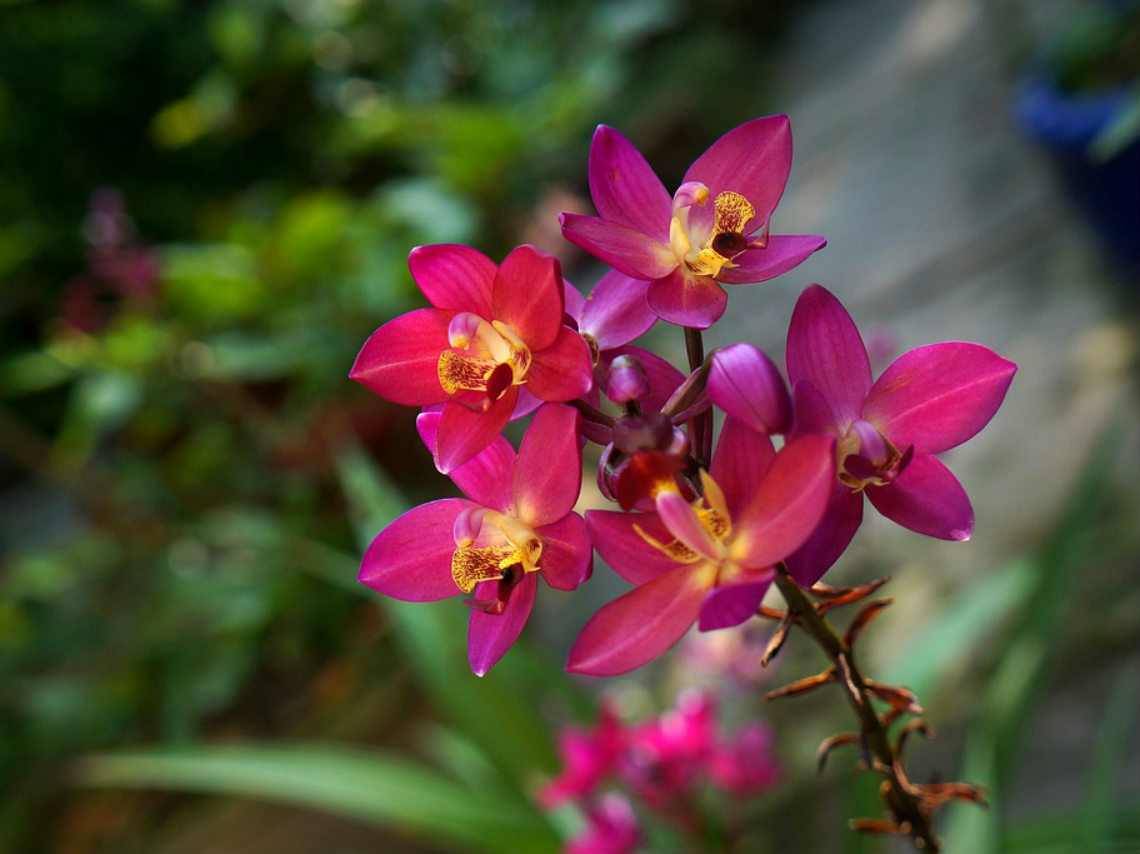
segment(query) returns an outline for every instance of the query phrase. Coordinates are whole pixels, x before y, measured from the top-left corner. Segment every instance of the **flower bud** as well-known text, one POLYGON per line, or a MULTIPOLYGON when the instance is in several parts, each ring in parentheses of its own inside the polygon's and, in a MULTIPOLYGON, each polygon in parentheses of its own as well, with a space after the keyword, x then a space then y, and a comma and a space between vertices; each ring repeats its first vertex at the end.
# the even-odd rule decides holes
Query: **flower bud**
POLYGON ((623 404, 633 401, 640 401, 645 398, 649 391, 649 381, 645 370, 637 355, 624 354, 613 359, 608 374, 606 385, 606 395, 616 403, 623 404))
POLYGON ((613 426, 613 444, 619 451, 631 455, 642 450, 667 450, 674 441, 674 428, 670 418, 660 413, 653 413, 642 416, 628 416, 617 419, 613 426))
POLYGON ((713 403, 728 414, 743 421, 754 429, 768 435, 785 433, 791 422, 791 404, 786 385, 776 366, 769 357, 753 345, 742 342, 720 349, 714 354, 706 391, 713 403))

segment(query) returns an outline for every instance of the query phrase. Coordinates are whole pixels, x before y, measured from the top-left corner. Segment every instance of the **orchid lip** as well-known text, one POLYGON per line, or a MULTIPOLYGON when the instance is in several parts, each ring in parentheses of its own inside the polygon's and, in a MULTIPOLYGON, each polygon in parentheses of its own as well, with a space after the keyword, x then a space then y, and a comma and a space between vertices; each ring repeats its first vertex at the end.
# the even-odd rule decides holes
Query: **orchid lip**
POLYGON ((869 486, 886 487, 906 468, 913 456, 914 448, 909 446, 902 452, 874 426, 865 420, 859 419, 851 424, 846 434, 837 445, 838 467, 838 479, 855 492, 861 492, 869 486))
POLYGON ((670 246, 679 264, 691 275, 715 277, 724 269, 736 266, 733 259, 744 251, 764 248, 767 244, 767 223, 758 238, 745 237, 744 228, 756 217, 756 209, 743 195, 729 190, 722 191, 713 199, 714 221, 711 231, 704 233, 690 226, 689 215, 692 204, 707 204, 709 189, 699 182, 688 182, 679 189, 674 199, 673 216, 670 225, 670 246))
POLYGON ((531 351, 514 330, 502 321, 488 322, 471 312, 460 312, 450 322, 448 330, 450 349, 443 350, 436 365, 441 388, 451 396, 463 392, 483 392, 489 401, 498 400, 511 386, 524 384, 532 361, 531 351))
POLYGON ((457 547, 452 556, 451 567, 452 577, 460 591, 471 594, 479 583, 489 581, 506 581, 509 585, 526 573, 537 571, 543 548, 542 541, 531 528, 516 518, 484 508, 480 508, 456 517, 454 529, 457 547))

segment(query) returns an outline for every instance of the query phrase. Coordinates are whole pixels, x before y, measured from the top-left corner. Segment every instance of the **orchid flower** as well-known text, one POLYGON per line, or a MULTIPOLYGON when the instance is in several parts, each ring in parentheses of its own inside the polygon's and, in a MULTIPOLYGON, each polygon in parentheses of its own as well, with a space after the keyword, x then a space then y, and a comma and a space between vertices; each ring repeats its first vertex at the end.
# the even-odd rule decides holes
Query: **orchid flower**
POLYGON ((793 268, 827 243, 821 236, 779 236, 770 234, 771 215, 782 195, 790 172, 792 149, 790 125, 786 115, 753 119, 726 133, 692 164, 672 199, 656 174, 630 141, 609 126, 599 126, 592 141, 589 164, 590 191, 599 217, 561 214, 564 237, 628 276, 649 281, 645 295, 652 310, 667 322, 694 328, 707 328, 724 314, 728 296, 720 285, 765 282, 793 268))
POLYGON ((619 762, 619 775, 643 801, 658 808, 666 808, 678 798, 684 798, 704 774, 716 741, 716 706, 711 696, 703 692, 689 691, 680 696, 675 707, 635 729, 629 739, 629 746, 619 762))
POLYGON ((673 480, 662 481, 655 496, 655 511, 639 513, 588 511, 587 524, 598 552, 620 575, 638 587, 602 608, 586 625, 572 647, 568 670, 596 675, 625 673, 661 655, 697 620, 701 631, 739 625, 754 614, 773 578, 772 566, 798 549, 818 523, 825 507, 834 473, 833 442, 829 437, 811 437, 788 443, 776 454, 769 439, 730 417, 725 422, 709 471, 700 473, 704 498, 687 502, 673 480))
POLYGON ((759 721, 753 721, 741 729, 730 742, 716 747, 709 760, 709 774, 716 784, 729 792, 736 793, 757 792, 771 787, 781 780, 782 772, 774 751, 774 736, 770 727, 759 721))
POLYGON ((409 312, 382 326, 368 339, 357 357, 349 376, 378 394, 397 403, 421 406, 442 405, 442 415, 432 452, 438 469, 447 474, 489 445, 512 417, 520 417, 535 409, 540 401, 563 402, 578 398, 592 386, 590 350, 578 333, 562 324, 565 300, 559 262, 529 246, 517 247, 498 267, 478 250, 456 245, 417 246, 409 255, 409 267, 418 286, 433 307, 409 312))
POLYGON ((617 764, 619 758, 628 745, 629 735, 610 702, 603 702, 599 719, 593 730, 583 731, 574 727, 567 727, 560 732, 558 740, 559 752, 564 766, 562 773, 544 786, 538 793, 537 800, 544 809, 551 809, 571 800, 580 800, 592 795, 617 764))
POLYGON ((791 436, 826 434, 836 438, 836 471, 829 505, 820 526, 787 563, 796 580, 807 587, 819 579, 846 548, 862 520, 863 493, 885 517, 911 530, 941 539, 963 541, 971 536, 974 525, 973 509, 961 484, 934 455, 963 443, 982 429, 997 411, 1017 370, 1014 364, 981 345, 959 341, 918 347, 897 358, 874 383, 866 349, 853 320, 835 296, 817 284, 806 289, 795 306, 787 341, 787 374, 792 385, 795 423, 791 436))
MULTIPOLYGON (((538 409, 517 453, 501 435, 468 462, 453 469, 450 477, 468 498, 441 499, 413 508, 396 519, 375 538, 364 555, 358 580, 382 594, 408 602, 435 601, 464 593, 472 595, 468 639, 470 668, 482 677, 517 639, 533 607, 539 574, 555 589, 572 590, 589 577, 592 569, 592 547, 582 518, 572 511, 581 487, 581 464, 576 411, 569 407, 549 404, 538 409)), ((430 445, 447 415, 431 412, 420 415, 417 426, 430 445)))
POLYGON ((568 840, 565 849, 566 854, 633 854, 641 841, 641 830, 632 806, 624 796, 614 792, 608 792, 586 807, 585 814, 587 824, 580 834, 568 840))

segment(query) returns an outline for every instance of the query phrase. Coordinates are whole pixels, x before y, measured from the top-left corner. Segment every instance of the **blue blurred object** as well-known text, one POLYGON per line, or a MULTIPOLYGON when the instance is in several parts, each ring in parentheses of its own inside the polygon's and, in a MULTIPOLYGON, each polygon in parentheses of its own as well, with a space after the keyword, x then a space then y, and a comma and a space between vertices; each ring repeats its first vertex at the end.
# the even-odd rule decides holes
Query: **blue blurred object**
POLYGON ((1126 85, 1104 92, 1065 92, 1041 74, 1030 74, 1022 80, 1016 92, 1015 110, 1022 127, 1049 152, 1071 197, 1098 233, 1115 261, 1130 274, 1140 273, 1140 138, 1133 140, 1107 160, 1097 159, 1089 149, 1099 134, 1130 106, 1136 95, 1136 86, 1126 85))

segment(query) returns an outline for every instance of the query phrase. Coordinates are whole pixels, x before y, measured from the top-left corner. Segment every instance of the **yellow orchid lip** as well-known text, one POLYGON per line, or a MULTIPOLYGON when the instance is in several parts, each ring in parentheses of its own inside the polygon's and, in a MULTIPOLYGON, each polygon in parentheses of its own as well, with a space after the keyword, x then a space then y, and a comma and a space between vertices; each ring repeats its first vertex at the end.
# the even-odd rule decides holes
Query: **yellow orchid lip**
MULTIPOLYGON (((733 259, 746 249, 753 248, 753 244, 743 233, 744 226, 755 217, 756 209, 743 195, 730 191, 721 191, 714 200, 714 228, 703 241, 695 241, 689 227, 689 204, 677 206, 670 224, 670 246, 679 263, 692 275, 715 277, 724 269, 735 266, 733 259)), ((692 203, 704 205, 707 201, 708 189, 701 187, 687 195, 692 197, 692 203)))
POLYGON ((480 582, 512 579, 515 572, 528 573, 538 570, 543 547, 542 541, 529 526, 509 515, 495 512, 487 512, 481 516, 476 539, 464 539, 458 543, 451 562, 452 578, 463 593, 471 593, 480 582), (477 545, 477 540, 484 543, 477 545))

